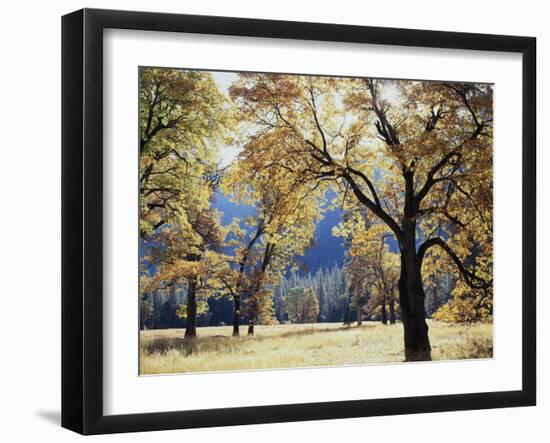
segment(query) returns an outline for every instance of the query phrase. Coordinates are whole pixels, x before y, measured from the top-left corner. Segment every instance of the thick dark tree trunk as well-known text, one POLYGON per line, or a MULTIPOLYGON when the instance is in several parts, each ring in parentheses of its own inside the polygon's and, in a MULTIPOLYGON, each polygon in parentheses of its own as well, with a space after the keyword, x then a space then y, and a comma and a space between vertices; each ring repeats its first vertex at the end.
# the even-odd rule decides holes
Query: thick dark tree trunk
POLYGON ((239 336, 240 334, 239 328, 240 322, 240 296, 236 296, 234 299, 234 303, 233 322, 233 336, 239 336))
POLYGON ((360 303, 358 301, 357 303, 356 310, 357 322, 357 326, 361 326, 362 324, 362 307, 360 303))
POLYGON ((396 322, 395 308, 395 304, 393 298, 392 298, 389 304, 389 310, 390 320, 390 324, 395 324, 396 322))
POLYGON ((381 309, 381 320, 382 324, 387 325, 387 317, 386 302, 386 298, 385 296, 382 300, 381 309))
POLYGON ((409 235, 409 241, 401 245, 401 273, 399 281, 399 291, 401 311, 401 317, 404 328, 404 334, 405 356, 406 361, 420 361, 431 360, 431 348, 428 333, 428 326, 425 320, 425 297, 421 275, 421 264, 416 252, 415 247, 414 235, 409 235))
POLYGON ((197 311, 196 294, 196 290, 197 284, 196 279, 189 279, 188 282, 187 300, 186 313, 186 325, 185 338, 196 338, 196 327, 197 311))
POLYGON ((254 334, 254 320, 251 319, 249 322, 248 331, 248 336, 253 336, 254 334))

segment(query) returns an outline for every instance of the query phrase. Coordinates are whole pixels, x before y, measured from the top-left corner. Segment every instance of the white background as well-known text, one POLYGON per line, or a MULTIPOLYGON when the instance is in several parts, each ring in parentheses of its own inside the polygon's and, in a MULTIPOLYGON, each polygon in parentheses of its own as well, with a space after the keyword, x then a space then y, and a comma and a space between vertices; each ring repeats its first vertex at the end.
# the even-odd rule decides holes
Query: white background
MULTIPOLYGON (((548 11, 543 11, 543 2, 525 1, 519 3, 462 1, 446 8, 444 2, 398 1, 367 4, 355 1, 298 3, 294 0, 273 3, 236 1, 227 2, 205 0, 178 5, 159 0, 154 3, 139 1, 91 1, 85 2, 54 1, 47 3, 11 2, 4 6, 1 44, 2 64, 0 75, 2 90, 0 111, 2 124, 0 190, 2 197, 1 231, 4 235, 0 256, 2 275, 0 392, 1 420, 0 436, 7 441, 71 441, 83 438, 58 427, 60 386, 60 41, 60 15, 83 6, 282 19, 462 31, 534 35, 538 37, 539 152, 542 152, 543 122, 550 118, 542 112, 542 107, 550 105, 549 90, 542 90, 543 73, 548 71, 550 32, 547 28, 548 11)), ((539 322, 539 407, 529 408, 299 423, 98 437, 94 440, 159 441, 176 441, 196 439, 203 441, 296 441, 300 438, 317 441, 354 440, 415 441, 411 431, 421 429, 423 442, 534 440, 542 441, 549 435, 547 420, 550 411, 550 385, 544 378, 550 367, 547 341, 550 334, 549 325, 539 322)), ((548 156, 539 157, 539 203, 548 192, 548 180, 542 179, 542 168, 549 171, 548 156)), ((544 246, 550 247, 548 236, 539 232, 539 276, 549 265, 549 257, 540 252, 544 246)), ((541 296, 550 289, 549 284, 539 278, 539 313, 543 313, 549 302, 541 296)), ((539 207, 539 225, 549 224, 547 204, 539 207)))
POLYGON ((521 211, 509 211, 509 201, 521 201, 521 132, 514 123, 521 120, 521 56, 508 54, 428 49, 392 48, 370 45, 323 43, 166 33, 108 30, 104 35, 104 178, 104 344, 104 412, 109 415, 176 410, 344 400, 516 390, 521 389, 521 320, 517 314, 521 309, 521 281, 517 272, 521 267, 521 241, 509 242, 510 238, 522 238, 521 211), (136 153, 138 65, 155 66, 178 66, 324 74, 363 75, 489 82, 495 83, 494 183, 495 187, 495 321, 494 328, 495 358, 488 360, 361 366, 350 367, 236 372, 221 374, 189 374, 167 377, 137 377, 138 323, 137 306, 138 206, 136 183, 138 160, 136 153), (390 379, 392 383, 374 383, 367 380, 390 379), (173 392, 186 393, 191 402, 173 392), (203 395, 207 391, 223 395, 203 395))

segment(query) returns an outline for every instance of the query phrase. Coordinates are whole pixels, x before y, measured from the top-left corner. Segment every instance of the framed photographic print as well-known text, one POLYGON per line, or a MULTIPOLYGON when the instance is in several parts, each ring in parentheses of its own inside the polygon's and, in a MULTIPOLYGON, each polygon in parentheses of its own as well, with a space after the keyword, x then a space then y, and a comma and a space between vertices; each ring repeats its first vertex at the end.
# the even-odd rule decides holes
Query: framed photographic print
POLYGON ((536 398, 535 249, 535 130, 535 38, 231 18, 84 9, 62 17, 62 169, 63 175, 62 426, 84 434, 92 434, 535 405, 536 398))

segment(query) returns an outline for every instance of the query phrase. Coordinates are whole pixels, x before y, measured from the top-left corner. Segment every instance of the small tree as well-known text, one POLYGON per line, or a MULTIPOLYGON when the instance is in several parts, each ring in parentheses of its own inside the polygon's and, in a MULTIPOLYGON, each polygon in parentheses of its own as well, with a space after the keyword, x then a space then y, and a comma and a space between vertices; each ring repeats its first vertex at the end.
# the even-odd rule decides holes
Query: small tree
POLYGON ((300 305, 301 299, 303 292, 302 288, 295 287, 290 289, 285 299, 285 306, 286 310, 289 320, 293 323, 299 323, 300 313, 301 310, 300 305))
POLYGON ((285 304, 289 318, 292 323, 315 323, 319 312, 319 303, 315 292, 312 287, 304 289, 295 287, 290 290, 285 300, 285 304))
POLYGON ((310 287, 305 289, 302 295, 302 319, 301 323, 314 323, 317 321, 317 317, 319 313, 319 304, 317 296, 313 288, 310 287))
POLYGON ((361 324, 362 308, 366 300, 365 294, 368 290, 370 296, 365 310, 373 317, 380 317, 383 324, 388 324, 388 306, 389 308, 389 322, 393 325, 396 321, 396 305, 398 294, 399 266, 399 255, 391 251, 388 241, 391 237, 388 228, 371 216, 360 206, 356 205, 349 208, 343 221, 332 230, 335 235, 346 238, 347 256, 346 270, 349 274, 351 305, 356 309, 358 326, 361 324))

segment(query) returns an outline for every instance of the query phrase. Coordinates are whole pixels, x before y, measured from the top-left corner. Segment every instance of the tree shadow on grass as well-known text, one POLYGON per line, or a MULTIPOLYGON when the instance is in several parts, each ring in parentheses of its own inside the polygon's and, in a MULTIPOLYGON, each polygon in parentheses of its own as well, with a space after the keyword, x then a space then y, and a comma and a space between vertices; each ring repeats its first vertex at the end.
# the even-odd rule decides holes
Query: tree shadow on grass
MULTIPOLYGON (((294 331, 288 331, 278 336, 280 337, 284 337, 303 336, 315 334, 320 333, 328 333, 333 332, 354 330, 357 329, 357 326, 351 325, 343 325, 336 328, 323 328, 325 329, 318 328, 310 328, 294 331)), ((366 325, 363 325, 358 328, 366 327, 366 325)))
POLYGON ((220 352, 218 351, 231 352, 237 350, 240 346, 239 342, 231 337, 221 336, 211 336, 209 337, 198 337, 191 339, 176 337, 166 337, 154 339, 146 342, 141 342, 141 351, 147 355, 154 354, 165 354, 170 351, 176 350, 187 356, 197 353, 212 352, 220 352))
MULTIPOLYGON (((163 337, 141 342, 141 350, 145 355, 162 354, 175 350, 186 356, 200 353, 213 352, 221 352, 225 353, 240 352, 242 345, 251 340, 259 342, 276 338, 288 338, 350 330, 356 330, 357 326, 344 326, 334 328, 310 328, 299 330, 286 332, 276 336, 270 335, 266 336, 256 335, 252 337, 248 336, 235 337, 218 335, 188 339, 180 337, 163 337)), ((359 328, 366 328, 365 324, 359 328)))

